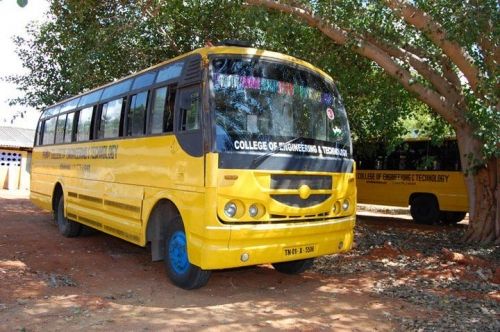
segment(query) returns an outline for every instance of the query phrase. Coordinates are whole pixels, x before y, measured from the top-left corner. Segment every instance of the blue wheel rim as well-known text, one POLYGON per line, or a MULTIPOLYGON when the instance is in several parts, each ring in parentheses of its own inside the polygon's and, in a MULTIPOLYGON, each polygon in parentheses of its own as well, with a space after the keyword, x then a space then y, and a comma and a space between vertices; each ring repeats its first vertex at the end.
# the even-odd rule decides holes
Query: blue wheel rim
POLYGON ((189 262, 187 253, 186 242, 186 237, 184 231, 176 231, 172 236, 171 240, 169 243, 169 251, 170 265, 175 273, 180 275, 184 274, 188 271, 189 267, 189 262))

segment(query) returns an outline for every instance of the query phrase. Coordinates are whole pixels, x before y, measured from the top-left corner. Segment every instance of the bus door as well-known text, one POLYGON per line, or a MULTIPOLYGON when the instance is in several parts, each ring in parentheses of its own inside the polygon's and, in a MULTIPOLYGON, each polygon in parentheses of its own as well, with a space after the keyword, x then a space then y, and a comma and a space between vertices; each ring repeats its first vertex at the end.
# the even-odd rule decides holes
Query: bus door
POLYGON ((177 93, 175 112, 176 122, 176 128, 175 132, 179 148, 172 147, 172 159, 175 164, 173 177, 175 186, 185 186, 204 187, 204 149, 202 127, 202 99, 201 76, 201 58, 195 56, 184 68, 183 78, 177 93))

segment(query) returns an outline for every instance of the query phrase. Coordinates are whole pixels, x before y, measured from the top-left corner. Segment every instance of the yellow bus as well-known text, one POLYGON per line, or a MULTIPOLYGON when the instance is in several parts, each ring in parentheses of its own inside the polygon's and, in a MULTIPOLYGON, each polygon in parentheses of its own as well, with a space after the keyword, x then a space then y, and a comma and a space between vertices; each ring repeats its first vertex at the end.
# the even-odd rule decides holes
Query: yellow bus
POLYGON ((463 220, 468 210, 468 199, 463 172, 460 166, 460 157, 456 140, 448 139, 439 145, 434 144, 428 139, 411 139, 404 142, 389 153, 382 144, 366 145, 356 147, 358 203, 374 204, 405 207, 410 206, 410 213, 415 222, 424 224, 445 223, 456 223, 463 220))
POLYGON ((32 163, 31 199, 36 205, 53 212, 59 231, 66 237, 78 236, 83 227, 91 227, 141 246, 150 244, 153 261, 164 261, 168 276, 175 285, 189 290, 207 284, 211 270, 269 263, 282 273, 299 273, 311 266, 314 257, 350 250, 352 244, 356 202, 355 170, 347 115, 334 83, 328 75, 304 61, 278 53, 233 45, 201 48, 96 89, 60 102, 45 109, 39 121, 32 163))

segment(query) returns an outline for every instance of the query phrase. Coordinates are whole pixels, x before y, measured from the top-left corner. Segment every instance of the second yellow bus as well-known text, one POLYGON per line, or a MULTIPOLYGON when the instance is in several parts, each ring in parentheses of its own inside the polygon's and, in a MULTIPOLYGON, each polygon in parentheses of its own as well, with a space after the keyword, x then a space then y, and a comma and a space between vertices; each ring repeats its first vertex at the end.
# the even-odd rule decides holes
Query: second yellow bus
POLYGON ((468 210, 468 199, 463 172, 461 170, 458 148, 456 140, 452 139, 445 140, 441 145, 435 145, 428 139, 407 140, 395 148, 394 152, 388 153, 382 144, 358 146, 356 152, 357 167, 358 203, 374 204, 405 207, 410 206, 410 213, 415 222, 424 224, 445 223, 456 223, 463 220, 468 210))

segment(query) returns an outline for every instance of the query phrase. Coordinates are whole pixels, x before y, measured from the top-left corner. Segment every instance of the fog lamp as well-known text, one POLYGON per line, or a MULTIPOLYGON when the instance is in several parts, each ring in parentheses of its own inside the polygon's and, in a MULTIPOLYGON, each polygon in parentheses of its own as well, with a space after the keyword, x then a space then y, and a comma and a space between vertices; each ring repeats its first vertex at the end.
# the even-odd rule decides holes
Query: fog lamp
POLYGON ((255 217, 259 214, 259 210, 257 206, 258 205, 252 204, 249 208, 249 214, 251 217, 255 217))
POLYGON ((349 205, 350 205, 348 200, 347 199, 345 200, 344 201, 342 205, 342 208, 344 211, 349 209, 349 205))

